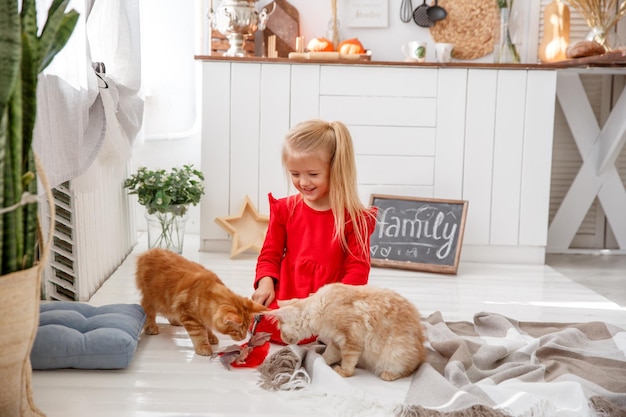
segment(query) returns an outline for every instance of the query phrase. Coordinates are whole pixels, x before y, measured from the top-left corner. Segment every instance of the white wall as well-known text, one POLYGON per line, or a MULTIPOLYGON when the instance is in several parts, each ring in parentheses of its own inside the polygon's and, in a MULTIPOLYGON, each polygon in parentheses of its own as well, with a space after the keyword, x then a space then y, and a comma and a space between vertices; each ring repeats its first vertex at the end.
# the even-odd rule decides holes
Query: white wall
MULTIPOLYGON (((145 96, 145 127, 133 150, 133 167, 143 166, 169 168, 188 163, 200 166, 200 153, 201 149, 199 112, 201 104, 199 75, 200 63, 194 60, 194 54, 207 54, 207 41, 208 11, 211 6, 218 7, 222 0, 140 0, 142 8, 142 61, 143 92, 145 96)), ((420 40, 430 42, 427 60, 434 61, 434 44, 429 30, 418 26, 413 22, 405 23, 400 20, 400 0, 388 0, 388 26, 384 28, 349 28, 342 24, 341 33, 343 38, 358 37, 367 49, 373 51, 373 60, 388 61, 403 61, 400 47, 405 41, 420 40)), ((331 12, 331 0, 288 0, 299 11, 301 35, 308 39, 326 35, 331 12)), ((543 0, 516 1, 518 24, 522 27, 523 39, 529 39, 521 50, 525 62, 536 62, 537 29, 540 18, 539 10, 543 0)), ((199 233, 199 206, 192 208, 188 225, 188 232, 199 233)), ((347 0, 337 0, 339 21, 345 20, 345 15, 347 0)), ((144 229, 143 208, 137 204, 137 226, 144 229)), ((255 4, 258 11, 272 0, 260 0, 255 4)), ((473 62, 491 62, 492 58, 490 54, 473 62)), ((622 39, 626 40, 626 25, 621 25, 620 32, 622 39)), ((412 0, 413 8, 421 4, 421 0, 412 0)))
MULTIPOLYGON (((167 0, 140 0, 142 17, 142 91, 145 98, 144 128, 133 149, 132 168, 143 166, 167 169, 189 163, 200 168, 200 94, 199 63, 194 60, 194 54, 206 54, 207 43, 208 9, 219 6, 222 0, 201 0, 189 1, 167 0)), ((348 28, 343 25, 340 31, 343 38, 358 37, 368 49, 373 50, 373 60, 402 61, 400 45, 409 40, 427 40, 432 47, 428 50, 428 60, 434 60, 434 45, 429 30, 418 26, 414 22, 404 23, 399 19, 400 0, 388 0, 388 28, 348 28)), ((301 34, 307 39, 326 35, 331 14, 331 0, 289 0, 299 11, 301 34)), ((199 205, 191 209, 187 230, 192 233, 199 233, 199 205)), ((139 230, 145 230, 144 211, 142 206, 136 203, 135 214, 139 230)), ((338 0, 338 19, 346 21, 344 14, 348 0, 338 0)), ((258 11, 272 0, 259 0, 256 5, 258 11)), ((491 54, 477 61, 491 62, 491 54)), ((412 0, 414 6, 421 4, 421 0, 412 0)))
MULTIPOLYGON (((434 61, 434 42, 430 34, 429 29, 420 27, 414 22, 405 23, 400 20, 400 8, 401 0, 388 0, 388 27, 382 28, 347 28, 347 16, 346 12, 348 0, 337 0, 337 12, 340 25, 340 38, 344 39, 356 37, 361 41, 365 48, 371 50, 373 60, 390 61, 400 61, 405 60, 400 50, 402 44, 412 40, 425 41, 429 42, 427 50, 427 61, 434 61)), ((309 0, 289 0, 290 4, 296 7, 299 11, 301 35, 305 36, 305 43, 315 37, 327 37, 328 23, 332 16, 330 0, 313 1, 309 0)), ((260 10, 263 5, 268 3, 272 0, 259 0, 256 8, 260 10)), ((413 6, 416 7, 421 4, 423 0, 412 0, 413 6)))
MULTIPOLYGON (((408 41, 415 40, 425 41, 429 43, 427 51, 427 61, 434 61, 434 42, 430 34, 429 29, 420 27, 412 21, 405 23, 400 20, 400 10, 401 0, 387 0, 388 6, 388 26, 380 28, 347 28, 347 5, 350 0, 337 0, 337 12, 340 25, 340 34, 343 39, 357 37, 363 44, 365 48, 371 50, 373 54, 372 59, 382 61, 402 61, 404 58, 400 50, 401 45, 408 41)), ((290 4, 294 6, 299 12, 300 32, 305 38, 305 43, 315 37, 327 36, 328 24, 332 14, 330 0, 289 0, 290 4)), ((518 17, 526 26, 527 20, 526 16, 532 4, 537 3, 541 0, 518 1, 519 5, 518 17)), ((214 8, 218 8, 222 0, 199 0, 204 2, 201 14, 205 15, 212 2, 214 8)), ((273 0, 258 0, 255 7, 259 11, 273 0)), ((491 62, 493 55, 489 54, 472 62, 491 62)), ((413 9, 422 4, 422 0, 412 0, 413 9)), ((206 43, 203 53, 207 54, 206 43)), ((208 19, 204 19, 204 23, 208 23, 208 19)))
MULTIPOLYGON (((404 59, 400 49, 401 45, 410 40, 428 41, 427 61, 434 61, 434 42, 429 29, 419 27, 412 21, 405 23, 400 20, 400 7, 403 0, 387 0, 388 8, 388 26, 380 28, 350 28, 341 23, 340 34, 344 38, 358 37, 366 48, 373 52, 372 59, 382 61, 400 61, 404 59)), ((537 63, 538 29, 542 23, 541 9, 552 0, 516 0, 514 4, 512 24, 515 28, 514 39, 519 46, 523 63, 537 63)), ((331 15, 331 0, 289 0, 290 4, 299 11, 300 34, 305 37, 305 43, 315 37, 326 36, 331 15)), ((207 12, 212 4, 214 9, 220 6, 222 0, 195 0, 198 8, 196 23, 205 30, 205 34, 197 50, 199 54, 208 54, 206 34, 208 23, 207 12)), ((351 0, 337 0, 338 18, 340 22, 347 22, 347 6, 351 0)), ((626 45, 626 25, 618 25, 621 43, 626 45)), ((572 29, 575 30, 574 22, 584 22, 574 9, 570 7, 572 15, 572 29)), ((259 11, 273 0, 258 0, 255 8, 259 11)), ((492 53, 471 62, 492 62, 492 53)), ((572 41, 582 39, 586 32, 572 33, 572 41)), ((411 0, 413 9, 422 4, 422 0, 411 0)), ((457 0, 448 0, 444 3, 451 4, 457 0)), ((497 0, 482 0, 493 2, 497 0)), ((431 0, 426 3, 431 4, 431 0)))
MULTIPOLYGON (((199 7, 192 1, 164 0, 140 0, 142 17, 141 35, 142 39, 142 93, 145 99, 144 127, 133 147, 132 170, 145 166, 153 169, 162 168, 168 170, 188 163, 200 168, 200 121, 199 117, 200 95, 196 93, 199 84, 198 67, 194 59, 196 47, 196 14, 199 7)), ((190 209, 187 231, 193 233, 199 233, 199 205, 190 209)), ((145 230, 144 208, 137 203, 135 207, 136 224, 139 230, 145 230)))

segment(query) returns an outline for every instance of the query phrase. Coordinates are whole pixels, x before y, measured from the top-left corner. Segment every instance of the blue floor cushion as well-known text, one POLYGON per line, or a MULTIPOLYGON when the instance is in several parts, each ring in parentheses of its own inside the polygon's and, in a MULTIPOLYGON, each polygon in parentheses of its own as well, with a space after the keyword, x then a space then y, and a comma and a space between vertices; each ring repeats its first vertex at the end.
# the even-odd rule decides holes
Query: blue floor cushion
POLYGON ((145 314, 140 304, 111 304, 98 307, 78 302, 50 302, 41 304, 39 325, 31 354, 32 369, 50 369, 67 368, 90 369, 119 369, 126 368, 133 358, 145 320, 145 314))

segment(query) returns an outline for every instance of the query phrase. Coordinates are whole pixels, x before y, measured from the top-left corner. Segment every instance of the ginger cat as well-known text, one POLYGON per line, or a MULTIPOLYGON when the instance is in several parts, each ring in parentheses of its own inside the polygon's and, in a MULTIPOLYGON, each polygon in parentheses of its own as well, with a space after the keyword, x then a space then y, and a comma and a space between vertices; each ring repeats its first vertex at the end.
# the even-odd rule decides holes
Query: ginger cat
POLYGON ((424 345, 425 338, 419 312, 411 302, 392 290, 367 286, 355 286, 338 283, 324 285, 315 293, 304 299, 279 302, 279 308, 262 314, 276 319, 283 341, 292 344, 317 334, 321 341, 327 344, 323 356, 327 364, 343 377, 352 376, 356 367, 369 370, 384 380, 390 381, 411 375, 427 357, 424 345))
POLYGON ((212 354, 212 345, 220 343, 214 331, 230 336, 234 341, 240 341, 246 338, 252 317, 256 314, 267 310, 267 308, 233 292, 219 278, 216 274, 197 263, 189 260, 178 254, 164 249, 156 248, 147 251, 137 259, 136 284, 142 295, 141 304, 146 314, 145 334, 155 335, 160 332, 155 320, 157 314, 164 316, 171 324, 184 326, 193 344, 195 352, 199 355, 208 356, 212 354))

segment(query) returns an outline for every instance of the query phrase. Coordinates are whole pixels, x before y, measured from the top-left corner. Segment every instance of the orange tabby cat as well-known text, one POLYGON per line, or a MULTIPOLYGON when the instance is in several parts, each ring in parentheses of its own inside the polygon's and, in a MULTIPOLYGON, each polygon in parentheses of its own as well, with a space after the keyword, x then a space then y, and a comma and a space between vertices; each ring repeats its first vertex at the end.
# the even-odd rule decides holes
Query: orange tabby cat
POLYGON ((408 376, 414 372, 425 359, 424 335, 419 312, 411 302, 392 290, 367 286, 355 286, 338 283, 326 284, 314 294, 304 299, 284 301, 279 303, 280 308, 262 314, 276 318, 283 341, 292 344, 316 334, 327 346, 323 354, 327 364, 332 366, 337 373, 344 377, 352 376, 357 366, 371 371, 382 379, 388 381, 408 376))
POLYGON ((173 252, 155 247, 141 255, 137 260, 136 283, 142 294, 141 304, 146 314, 145 334, 155 335, 160 332, 155 320, 157 314, 164 316, 172 325, 183 325, 189 335, 197 355, 208 356, 212 354, 212 345, 220 343, 213 330, 229 336, 237 342, 245 338, 253 316, 268 309, 263 306, 235 293, 223 284, 217 275, 201 265, 173 252))

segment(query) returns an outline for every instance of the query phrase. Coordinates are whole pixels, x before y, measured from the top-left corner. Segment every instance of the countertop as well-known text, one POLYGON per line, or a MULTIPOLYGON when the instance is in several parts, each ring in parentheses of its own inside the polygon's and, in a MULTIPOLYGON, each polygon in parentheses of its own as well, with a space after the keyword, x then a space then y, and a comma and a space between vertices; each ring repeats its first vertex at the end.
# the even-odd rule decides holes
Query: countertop
POLYGON ((247 57, 228 57, 216 55, 195 55, 195 60, 206 61, 228 61, 239 62, 262 63, 319 64, 353 65, 376 66, 401 66, 414 67, 437 68, 447 67, 466 68, 502 68, 521 69, 525 68, 530 69, 551 69, 558 68, 552 65, 540 64, 510 64, 478 63, 463 61, 456 61, 448 63, 430 62, 386 61, 381 61, 362 59, 307 59, 273 58, 253 56, 247 57))
POLYGON ((305 59, 273 58, 253 56, 247 57, 227 57, 216 55, 195 55, 195 60, 206 61, 225 61, 259 63, 322 64, 351 65, 378 66, 397 66, 435 68, 470 68, 505 69, 557 70, 571 68, 609 68, 626 69, 626 50, 618 50, 601 55, 574 59, 552 63, 499 64, 483 62, 454 61, 449 63, 429 62, 381 61, 362 59, 305 59))

